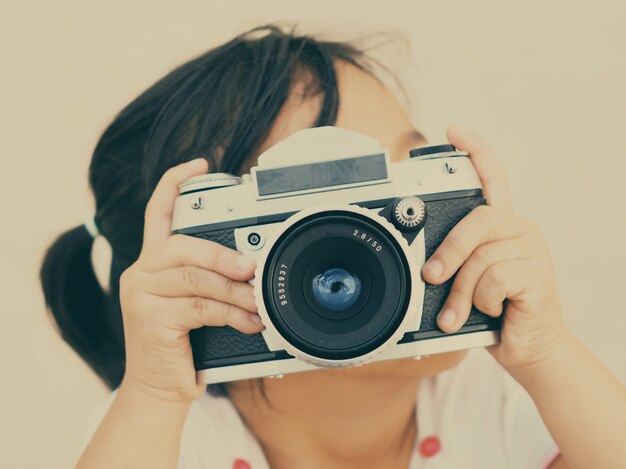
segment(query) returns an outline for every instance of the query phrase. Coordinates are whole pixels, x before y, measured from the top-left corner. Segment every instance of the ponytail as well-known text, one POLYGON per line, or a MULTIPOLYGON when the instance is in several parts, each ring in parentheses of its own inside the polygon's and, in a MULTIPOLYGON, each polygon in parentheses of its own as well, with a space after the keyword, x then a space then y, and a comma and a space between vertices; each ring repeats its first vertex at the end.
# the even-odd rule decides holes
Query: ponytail
POLYGON ((47 251, 40 272, 40 277, 46 303, 57 325, 64 340, 77 352, 111 389, 119 386, 124 370, 124 346, 119 334, 113 328, 117 321, 112 321, 108 298, 98 282, 91 263, 91 250, 94 238, 83 224, 59 236, 47 251))

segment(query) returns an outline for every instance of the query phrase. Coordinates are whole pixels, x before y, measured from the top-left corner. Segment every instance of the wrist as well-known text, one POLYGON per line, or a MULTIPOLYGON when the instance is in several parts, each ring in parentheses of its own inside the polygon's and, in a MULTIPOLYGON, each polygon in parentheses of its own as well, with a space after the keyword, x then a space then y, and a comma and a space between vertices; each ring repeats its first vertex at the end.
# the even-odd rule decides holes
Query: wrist
POLYGON ((189 399, 183 398, 177 394, 171 394, 152 389, 148 389, 132 380, 125 377, 120 385, 118 389, 118 398, 121 399, 129 405, 136 409, 158 409, 163 412, 173 415, 181 415, 186 416, 193 399, 189 399))
POLYGON ((113 402, 77 466, 82 468, 103 467, 132 467, 171 468, 176 467, 179 459, 180 442, 190 403, 185 403, 163 400, 143 391, 125 378, 117 391, 113 402))
POLYGON ((554 341, 538 352, 526 363, 518 366, 512 367, 507 370, 511 376, 530 392, 535 385, 545 383, 547 379, 572 359, 576 343, 574 337, 564 327, 560 334, 558 334, 554 341))

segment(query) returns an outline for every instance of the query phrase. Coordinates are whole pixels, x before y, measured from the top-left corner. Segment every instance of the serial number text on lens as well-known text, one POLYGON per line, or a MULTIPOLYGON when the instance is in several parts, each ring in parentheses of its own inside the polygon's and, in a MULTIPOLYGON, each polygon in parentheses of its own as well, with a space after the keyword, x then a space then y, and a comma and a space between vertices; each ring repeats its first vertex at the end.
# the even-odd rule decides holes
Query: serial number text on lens
POLYGON ((277 279, 277 290, 278 298, 282 307, 288 304, 286 297, 286 293, 285 284, 287 272, 287 267, 285 264, 281 264, 277 279))

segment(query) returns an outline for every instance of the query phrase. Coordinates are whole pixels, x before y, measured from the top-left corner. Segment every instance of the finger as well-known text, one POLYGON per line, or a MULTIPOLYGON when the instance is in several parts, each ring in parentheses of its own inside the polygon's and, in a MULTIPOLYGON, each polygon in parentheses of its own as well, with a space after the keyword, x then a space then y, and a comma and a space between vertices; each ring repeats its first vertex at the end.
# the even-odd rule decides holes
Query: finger
POLYGON ((500 239, 506 239, 519 237, 527 233, 530 229, 529 223, 516 216, 512 211, 508 209, 485 206, 479 206, 462 219, 448 234, 424 266, 422 272, 425 280, 432 284, 439 284, 449 279, 469 257, 476 248, 486 243, 500 239))
POLYGON ((200 158, 175 166, 164 173, 157 185, 146 207, 145 218, 143 248, 150 248, 169 237, 171 233, 172 215, 175 201, 179 193, 178 185, 186 180, 194 176, 206 173, 208 170, 208 163, 204 158, 200 158))
POLYGON ((173 268, 157 271, 146 276, 145 291, 155 295, 167 298, 184 297, 200 297, 209 298, 226 303, 232 304, 251 312, 256 312, 257 308, 252 286, 245 282, 235 281, 216 272, 200 268, 193 265, 173 268))
MULTIPOLYGON (((477 285, 481 278, 489 267, 501 262, 527 259, 531 254, 531 243, 526 237, 494 241, 483 245, 477 248, 461 268, 454 280, 453 285, 437 320, 439 327, 445 332, 455 332, 464 325, 471 312, 474 294, 477 285)), ((482 311, 488 314, 491 311, 482 311)))
POLYGON ((140 260, 142 270, 150 272, 171 268, 186 266, 196 266, 203 269, 213 271, 232 279, 241 281, 251 279, 254 273, 255 261, 244 256, 237 251, 215 242, 186 235, 177 234, 169 237, 166 241, 144 255, 140 260))
POLYGON ((517 260, 495 264, 486 270, 479 281, 474 292, 473 302, 479 310, 492 316, 496 316, 501 314, 503 309, 503 303, 505 299, 514 300, 528 289, 529 282, 533 277, 530 264, 527 260, 517 260))
POLYGON ((484 193, 489 205, 500 207, 511 207, 511 199, 505 173, 501 165, 492 150, 482 138, 457 126, 453 126, 448 129, 447 135, 449 142, 459 149, 467 151, 480 179, 484 193))
POLYGON ((160 299, 161 309, 165 311, 165 315, 177 327, 187 330, 195 329, 204 326, 230 326, 239 331, 247 334, 260 332, 264 327, 258 314, 249 312, 237 306, 208 298, 196 297, 176 298, 160 299))

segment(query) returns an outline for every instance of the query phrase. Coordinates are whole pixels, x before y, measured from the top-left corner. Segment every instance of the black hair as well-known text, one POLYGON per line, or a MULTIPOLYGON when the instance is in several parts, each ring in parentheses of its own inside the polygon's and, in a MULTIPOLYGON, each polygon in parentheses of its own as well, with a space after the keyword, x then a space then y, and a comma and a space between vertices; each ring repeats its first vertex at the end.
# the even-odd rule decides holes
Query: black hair
POLYGON ((334 62, 341 59, 371 73, 365 54, 350 43, 323 41, 271 25, 253 29, 202 55, 181 65, 155 83, 120 112, 100 137, 93 153, 88 176, 96 201, 95 223, 112 248, 113 253, 108 294, 102 290, 93 271, 90 256, 93 239, 84 226, 77 227, 61 235, 48 249, 40 273, 45 299, 63 338, 113 390, 121 383, 125 366, 124 338, 119 300, 119 277, 138 257, 141 247, 144 213, 147 202, 160 177, 168 168, 203 155, 209 162, 210 170, 238 174, 243 163, 252 156, 267 134, 297 81, 305 81, 307 93, 324 95, 316 126, 335 124, 339 103, 338 87, 334 62))

